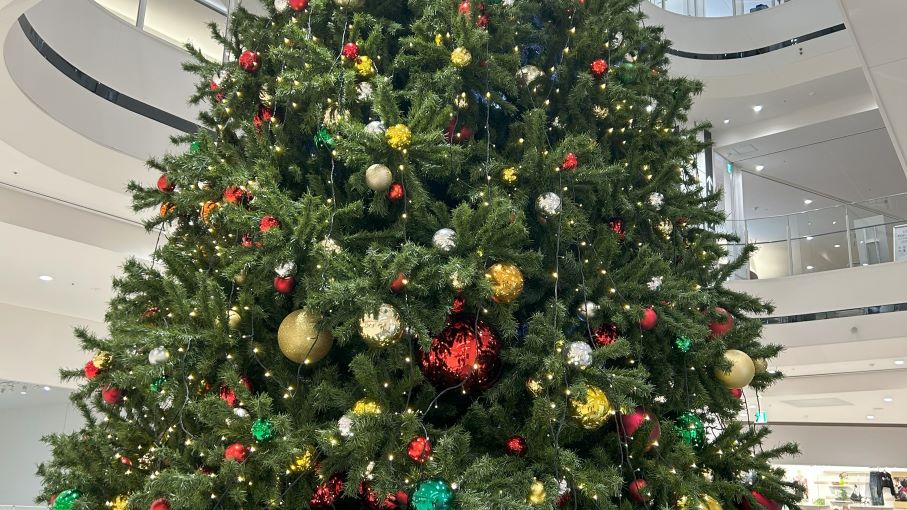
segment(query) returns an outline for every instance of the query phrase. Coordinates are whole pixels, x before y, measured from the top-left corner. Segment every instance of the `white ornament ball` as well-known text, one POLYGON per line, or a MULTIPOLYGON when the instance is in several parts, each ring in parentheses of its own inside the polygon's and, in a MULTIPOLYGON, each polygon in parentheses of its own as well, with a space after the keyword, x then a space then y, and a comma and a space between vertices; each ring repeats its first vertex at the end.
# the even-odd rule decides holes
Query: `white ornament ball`
POLYGON ((173 402, 173 396, 171 395, 166 395, 166 397, 161 400, 159 404, 159 408, 166 411, 172 408, 173 402))
POLYGON ((150 364, 154 365, 164 363, 168 361, 170 357, 170 353, 162 345, 151 350, 148 355, 148 360, 150 364))
POLYGON ((660 193, 654 192, 650 194, 648 199, 650 204, 651 205, 656 208, 661 208, 664 203, 664 196, 660 193))
POLYGON ((517 77, 524 85, 528 85, 537 79, 544 75, 544 73, 541 69, 536 66, 532 65, 525 65, 519 69, 517 73, 517 77))
POLYGON ((536 201, 536 210, 541 214, 545 216, 555 216, 560 214, 562 206, 562 200, 556 193, 550 192, 546 192, 538 197, 536 201))
POLYGON ((569 363, 583 368, 589 366, 592 361, 592 349, 590 345, 583 341, 575 341, 569 344, 568 349, 567 356, 569 363))
POLYGON ((334 3, 340 7, 353 9, 362 7, 364 4, 364 0, 334 0, 334 3))
POLYGON ((364 127, 365 132, 372 134, 382 134, 387 130, 383 122, 379 120, 375 120, 366 124, 365 129, 364 127))
POLYGON ((319 246, 324 250, 329 253, 335 254, 341 252, 341 247, 336 241, 331 238, 327 238, 319 242, 319 246))
POLYGON ((296 270, 296 266, 294 262, 290 261, 280 265, 274 268, 275 273, 281 278, 285 278, 294 274, 296 270))
POLYGON ((600 309, 599 305, 591 301, 587 301, 580 304, 577 309, 577 313, 580 318, 584 320, 588 320, 594 318, 597 314, 598 310, 600 309))
POLYGON ((348 415, 343 415, 338 421, 338 428, 341 436, 347 438, 353 436, 352 429, 352 418, 348 415))
POLYGON ((432 244, 444 253, 450 253, 456 246, 456 232, 450 228, 442 228, 435 232, 432 238, 432 244))
POLYGON ((226 71, 222 70, 212 76, 211 80, 215 85, 220 86, 222 83, 227 77, 228 76, 226 71))
POLYGON ((205 190, 209 189, 210 185, 207 181, 197 181, 197 186, 199 190, 205 190))
POLYGON ((233 411, 236 416, 240 418, 245 418, 249 416, 249 415, 248 411, 243 408, 239 407, 235 407, 233 411))
POLYGON ((378 192, 383 192, 388 190, 393 181, 393 176, 391 170, 386 166, 382 164, 373 164, 367 168, 365 177, 367 186, 372 190, 378 192))
POLYGON ((373 87, 371 83, 365 82, 361 82, 357 87, 357 99, 363 102, 370 101, 373 95, 373 87))
POLYGON ((287 0, 274 0, 274 7, 277 12, 282 12, 286 10, 289 6, 289 1, 287 0))

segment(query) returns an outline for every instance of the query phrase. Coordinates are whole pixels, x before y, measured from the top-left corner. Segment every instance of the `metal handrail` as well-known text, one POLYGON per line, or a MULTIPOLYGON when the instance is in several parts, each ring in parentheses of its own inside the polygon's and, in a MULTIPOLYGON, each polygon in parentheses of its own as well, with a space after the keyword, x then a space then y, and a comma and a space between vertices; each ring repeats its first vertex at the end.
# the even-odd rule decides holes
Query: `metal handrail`
MULTIPOLYGON (((849 206, 859 207, 867 203, 879 200, 883 200, 896 197, 907 196, 907 192, 903 192, 865 200, 850 202, 842 202, 835 205, 800 211, 792 213, 764 216, 754 218, 740 219, 736 220, 728 219, 727 222, 747 222, 760 220, 794 216, 799 215, 813 213, 820 211, 829 210, 849 206)), ((877 211, 873 211, 882 214, 886 214, 877 211)), ((903 221, 903 219, 899 219, 899 221, 903 221)))
MULTIPOLYGON (((728 17, 726 16, 709 16, 706 4, 710 0, 703 0, 702 4, 696 3, 692 4, 694 13, 689 12, 689 8, 685 12, 668 9, 667 4, 667 0, 648 0, 653 4, 661 8, 677 14, 696 17, 728 17), (704 12, 699 15, 700 6, 704 12)), ((764 9, 752 10, 747 11, 745 6, 743 0, 734 0, 732 6, 733 11, 732 16, 737 16, 749 14, 755 12, 759 12, 768 8, 772 8, 785 4, 788 0, 764 0, 758 3, 766 6, 764 9)), ((692 5, 688 2, 683 2, 684 6, 688 8, 692 5)))

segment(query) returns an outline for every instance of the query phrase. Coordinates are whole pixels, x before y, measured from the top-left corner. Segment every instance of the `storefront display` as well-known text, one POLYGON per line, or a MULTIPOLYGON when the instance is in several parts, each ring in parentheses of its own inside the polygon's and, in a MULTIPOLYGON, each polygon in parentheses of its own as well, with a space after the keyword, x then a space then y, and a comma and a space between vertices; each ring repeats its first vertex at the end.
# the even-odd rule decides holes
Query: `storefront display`
POLYGON ((907 509, 907 469, 901 468, 878 467, 780 465, 787 473, 787 480, 803 485, 805 492, 805 496, 800 505, 803 510, 856 510, 864 508, 888 508, 907 509))

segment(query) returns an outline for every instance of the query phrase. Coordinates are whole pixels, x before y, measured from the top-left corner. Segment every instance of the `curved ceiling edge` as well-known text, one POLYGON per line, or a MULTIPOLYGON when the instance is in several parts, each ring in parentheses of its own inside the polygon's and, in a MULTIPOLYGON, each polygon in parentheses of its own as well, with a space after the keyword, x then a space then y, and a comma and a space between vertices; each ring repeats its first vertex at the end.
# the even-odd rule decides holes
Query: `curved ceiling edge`
POLYGON ((847 29, 844 23, 839 24, 770 45, 754 49, 735 52, 721 53, 704 53, 692 52, 670 48, 667 51, 668 54, 683 58, 695 60, 731 60, 751 57, 761 55, 782 49, 814 39, 835 33, 847 29))
POLYGON ((201 129, 197 124, 155 107, 118 91, 98 81, 73 65, 47 44, 45 40, 39 35, 28 20, 26 15, 22 14, 17 20, 25 36, 36 50, 58 71, 83 88, 103 99, 131 112, 186 133, 194 133, 201 129))

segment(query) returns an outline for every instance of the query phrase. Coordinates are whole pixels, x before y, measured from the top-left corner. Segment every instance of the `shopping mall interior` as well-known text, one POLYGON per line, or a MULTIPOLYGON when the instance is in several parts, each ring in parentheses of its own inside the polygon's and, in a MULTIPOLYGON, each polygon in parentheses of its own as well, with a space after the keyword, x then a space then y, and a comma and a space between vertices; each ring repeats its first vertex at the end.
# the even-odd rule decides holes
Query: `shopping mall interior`
MULTIPOLYGON (((644 25, 662 27, 669 42, 667 74, 698 79, 704 84, 689 113, 689 124, 710 123, 700 136, 711 144, 695 158, 695 175, 706 192, 721 191, 720 207, 728 218, 714 229, 735 234, 740 242, 726 242, 726 265, 750 243, 756 248, 748 262, 734 271, 724 286, 772 302, 773 311, 755 316, 763 324, 761 341, 785 347, 765 370, 785 376, 766 389, 744 388, 737 419, 750 429, 770 429, 764 448, 796 441, 801 453, 771 460, 804 489, 799 506, 811 510, 855 510, 865 508, 907 508, 907 497, 877 488, 879 472, 907 481, 907 219, 907 2, 894 0, 647 0, 632 8, 644 14, 644 25)), ((108 334, 107 310, 126 259, 154 265, 154 251, 169 239, 167 227, 145 228, 143 221, 158 211, 134 211, 126 184, 132 180, 153 188, 161 173, 145 164, 151 158, 187 149, 170 143, 172 138, 201 130, 199 116, 209 105, 187 103, 199 80, 181 67, 190 57, 183 45, 190 42, 210 61, 231 63, 236 57, 210 37, 209 22, 222 33, 230 33, 229 15, 240 9, 272 17, 271 3, 257 0, 0 0, 0 32, 4 33, 0 84, 8 114, 0 129, 0 232, 0 320, 6 355, 0 358, 0 408, 6 417, 0 425, 0 508, 48 508, 37 466, 53 455, 42 436, 78 432, 86 422, 69 396, 86 382, 78 377, 61 380, 60 368, 79 370, 96 354, 85 350, 73 332, 77 326, 102 337, 108 334)), ((120 469, 120 461, 110 457, 107 469, 120 469)), ((659 508, 684 508, 661 500, 659 508)))

